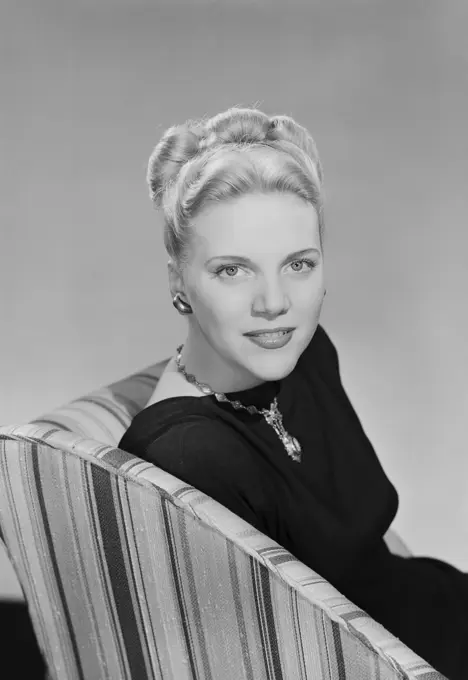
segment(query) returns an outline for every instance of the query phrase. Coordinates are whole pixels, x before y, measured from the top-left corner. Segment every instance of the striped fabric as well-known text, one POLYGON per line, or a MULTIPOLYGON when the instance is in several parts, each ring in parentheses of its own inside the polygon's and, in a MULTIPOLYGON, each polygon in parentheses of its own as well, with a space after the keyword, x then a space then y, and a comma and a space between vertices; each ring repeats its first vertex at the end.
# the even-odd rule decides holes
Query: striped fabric
POLYGON ((312 570, 295 559, 289 552, 209 497, 158 468, 115 447, 135 414, 145 406, 166 363, 162 362, 25 425, 0 427, 0 530, 24 592, 39 643, 53 680, 147 679, 184 680, 394 680, 399 679, 444 680, 442 676, 312 570))
POLYGON ((152 395, 159 378, 170 359, 169 358, 150 366, 143 370, 77 399, 49 413, 45 413, 31 422, 46 425, 76 433, 101 442, 116 445, 120 440, 136 414, 144 408, 152 395))

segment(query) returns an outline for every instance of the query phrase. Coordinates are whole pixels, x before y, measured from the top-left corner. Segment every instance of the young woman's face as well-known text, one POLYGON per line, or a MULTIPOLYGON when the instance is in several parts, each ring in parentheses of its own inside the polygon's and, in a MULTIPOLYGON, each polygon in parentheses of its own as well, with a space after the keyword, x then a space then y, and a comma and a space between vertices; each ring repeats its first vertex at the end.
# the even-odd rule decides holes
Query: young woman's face
POLYGON ((248 194, 231 202, 211 206, 193 221, 195 234, 190 262, 184 274, 185 295, 194 311, 189 320, 189 342, 193 352, 198 347, 207 357, 207 350, 218 367, 225 366, 229 375, 238 377, 238 386, 231 389, 246 389, 267 380, 279 380, 290 373, 315 332, 319 319, 324 293, 323 257, 319 234, 318 219, 315 209, 294 194, 248 194), (294 327, 291 338, 285 346, 274 349, 266 349, 255 344, 244 333, 279 327, 294 327))

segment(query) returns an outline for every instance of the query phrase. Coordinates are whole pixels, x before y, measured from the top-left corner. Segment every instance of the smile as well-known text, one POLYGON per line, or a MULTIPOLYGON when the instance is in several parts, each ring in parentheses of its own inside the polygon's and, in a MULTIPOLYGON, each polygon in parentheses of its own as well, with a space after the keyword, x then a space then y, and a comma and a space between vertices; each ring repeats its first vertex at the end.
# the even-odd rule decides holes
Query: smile
POLYGON ((283 331, 279 332, 261 334, 245 336, 255 344, 266 349, 276 349, 285 346, 290 341, 294 331, 283 331))

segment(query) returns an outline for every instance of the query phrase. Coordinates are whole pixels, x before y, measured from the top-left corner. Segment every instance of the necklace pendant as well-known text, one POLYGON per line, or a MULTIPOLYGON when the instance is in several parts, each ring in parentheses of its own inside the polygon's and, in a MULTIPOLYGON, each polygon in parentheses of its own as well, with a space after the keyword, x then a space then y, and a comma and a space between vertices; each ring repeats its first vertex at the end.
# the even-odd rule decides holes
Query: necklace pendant
POLYGON ((292 459, 293 461, 297 462, 301 462, 301 458, 302 452, 301 447, 297 439, 286 433, 283 439, 283 443, 286 449, 287 453, 292 459))
POLYGON ((301 457, 302 451, 298 440, 285 431, 282 422, 282 417, 277 405, 277 400, 275 398, 269 409, 264 409, 263 414, 266 420, 273 428, 279 436, 288 455, 294 462, 301 462, 301 457))

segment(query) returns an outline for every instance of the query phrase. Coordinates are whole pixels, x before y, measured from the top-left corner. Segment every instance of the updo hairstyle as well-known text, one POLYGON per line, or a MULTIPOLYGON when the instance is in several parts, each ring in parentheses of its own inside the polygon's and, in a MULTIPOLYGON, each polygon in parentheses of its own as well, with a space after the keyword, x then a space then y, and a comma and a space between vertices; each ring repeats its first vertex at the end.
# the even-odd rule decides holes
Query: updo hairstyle
POLYGON ((156 207, 162 209, 164 221, 164 243, 167 253, 180 268, 188 261, 192 220, 210 202, 221 202, 254 192, 268 193, 277 192, 294 194, 315 207, 318 217, 321 242, 323 233, 322 170, 315 142, 307 130, 290 117, 281 115, 269 116, 257 109, 234 107, 211 118, 188 122, 168 128, 150 155, 147 177, 151 198, 156 207))

